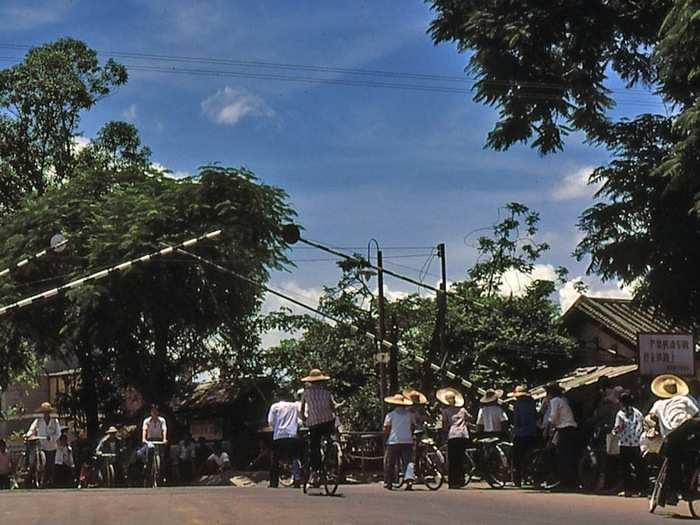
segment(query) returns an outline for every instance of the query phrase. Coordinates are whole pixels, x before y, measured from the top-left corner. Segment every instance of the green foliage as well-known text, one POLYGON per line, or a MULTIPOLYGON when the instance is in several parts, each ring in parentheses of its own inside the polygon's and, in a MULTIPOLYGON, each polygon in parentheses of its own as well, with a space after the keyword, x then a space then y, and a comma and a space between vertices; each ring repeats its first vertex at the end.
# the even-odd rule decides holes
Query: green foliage
POLYGON ((75 162, 74 142, 82 112, 90 108, 98 101, 127 80, 127 69, 110 59, 103 65, 99 65, 96 52, 81 42, 70 38, 64 38, 48 44, 30 49, 21 63, 0 71, 0 212, 14 211, 24 197, 35 191, 39 194, 71 177, 75 162))

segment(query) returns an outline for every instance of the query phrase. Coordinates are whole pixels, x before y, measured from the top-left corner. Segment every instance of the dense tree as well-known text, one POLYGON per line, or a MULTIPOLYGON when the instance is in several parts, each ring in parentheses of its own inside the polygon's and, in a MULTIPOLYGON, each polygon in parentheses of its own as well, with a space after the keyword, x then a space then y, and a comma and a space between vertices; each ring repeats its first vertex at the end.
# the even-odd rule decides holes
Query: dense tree
POLYGON ((593 173, 593 180, 602 185, 600 202, 584 212, 580 224, 586 236, 576 252, 579 257, 593 257, 589 271, 637 285, 637 299, 662 308, 674 316, 693 322, 700 320, 700 283, 696 274, 700 236, 698 170, 700 166, 700 81, 698 57, 700 53, 700 16, 696 1, 605 1, 601 0, 547 1, 432 0, 436 15, 429 30, 435 42, 456 42, 460 51, 470 53, 468 70, 476 76, 475 100, 498 107, 500 118, 487 140, 487 146, 503 150, 518 142, 529 142, 543 154, 562 149, 564 136, 571 131, 583 131, 591 142, 609 148, 613 160, 593 173), (670 112, 663 115, 641 115, 633 120, 613 121, 609 111, 617 101, 607 82, 612 74, 630 86, 655 90, 670 112))
MULTIPOLYGON (((167 402, 182 383, 187 384, 196 373, 217 367, 226 375, 238 352, 258 347, 257 331, 253 329, 262 294, 261 288, 206 268, 182 254, 153 262, 69 292, 64 297, 32 306, 2 319, 0 378, 8 378, 7 367, 18 369, 30 355, 76 355, 82 368, 78 405, 86 415, 90 434, 97 432, 98 413, 118 414, 121 389, 129 384, 137 386, 147 400, 167 402)), ((0 266, 45 247, 52 234, 59 230, 70 239, 69 252, 36 261, 0 284, 5 302, 118 262, 162 248, 163 244, 178 241, 222 227, 224 234, 219 240, 196 247, 196 251, 256 280, 265 280, 269 268, 278 268, 285 262, 279 227, 293 215, 282 189, 262 184, 247 170, 206 166, 195 179, 174 180, 162 174, 131 169, 116 171, 92 170, 74 174, 69 182, 27 202, 1 225, 0 241, 5 247, 0 266)))
POLYGON ((110 59, 103 66, 98 62, 96 52, 81 42, 70 38, 64 38, 54 42, 30 49, 21 63, 0 71, 0 212, 13 211, 24 197, 34 191, 39 194, 71 177, 76 159, 75 137, 78 133, 81 114, 127 80, 126 68, 110 59))

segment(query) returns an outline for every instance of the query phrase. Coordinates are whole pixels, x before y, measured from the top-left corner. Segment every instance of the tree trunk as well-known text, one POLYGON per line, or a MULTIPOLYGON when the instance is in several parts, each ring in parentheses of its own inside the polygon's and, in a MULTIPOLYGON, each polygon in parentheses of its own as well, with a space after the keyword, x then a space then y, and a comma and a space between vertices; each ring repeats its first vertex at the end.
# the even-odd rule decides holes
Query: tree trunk
POLYGON ((81 375, 80 398, 80 404, 86 419, 86 429, 89 440, 97 440, 99 437, 99 421, 98 396, 95 376, 96 372, 91 352, 91 348, 89 344, 84 344, 81 353, 81 375))

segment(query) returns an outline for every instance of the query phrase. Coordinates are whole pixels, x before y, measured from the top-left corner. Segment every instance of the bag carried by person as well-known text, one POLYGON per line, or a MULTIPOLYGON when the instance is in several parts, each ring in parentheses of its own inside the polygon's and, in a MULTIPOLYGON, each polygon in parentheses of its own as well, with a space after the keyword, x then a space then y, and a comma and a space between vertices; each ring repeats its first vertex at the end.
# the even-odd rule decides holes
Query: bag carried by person
POLYGON ((616 456, 620 454, 620 449, 619 436, 612 433, 606 434, 606 454, 612 456, 616 456))

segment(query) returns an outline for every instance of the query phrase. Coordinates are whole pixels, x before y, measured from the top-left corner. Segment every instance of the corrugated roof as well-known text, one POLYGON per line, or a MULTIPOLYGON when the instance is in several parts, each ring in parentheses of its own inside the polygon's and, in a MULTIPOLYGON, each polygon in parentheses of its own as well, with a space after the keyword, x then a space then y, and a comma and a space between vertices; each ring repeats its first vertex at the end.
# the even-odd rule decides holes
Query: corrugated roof
MULTIPOLYGON (((556 381, 565 391, 571 390, 595 383, 603 376, 608 376, 610 379, 634 372, 638 369, 638 364, 629 364, 631 365, 610 366, 604 365, 600 366, 584 367, 576 369, 566 376, 561 378, 556 381)), ((545 397, 544 384, 535 388, 531 389, 531 393, 536 400, 545 397)))
POLYGON ((562 319, 565 321, 577 312, 582 313, 604 326, 610 331, 627 341, 631 346, 637 346, 637 333, 692 333, 693 329, 690 325, 674 322, 657 309, 653 308, 646 308, 629 299, 589 297, 582 294, 575 303, 563 314, 562 319))

